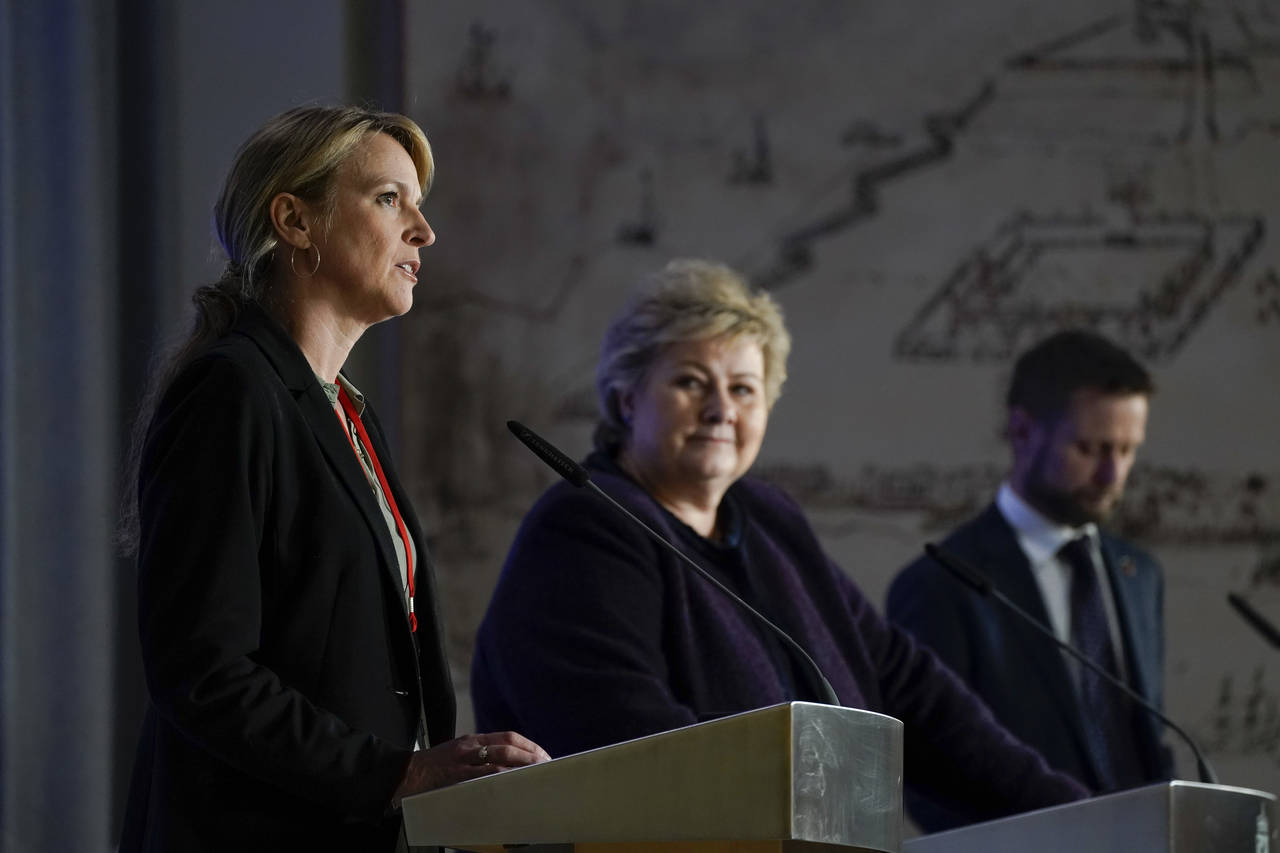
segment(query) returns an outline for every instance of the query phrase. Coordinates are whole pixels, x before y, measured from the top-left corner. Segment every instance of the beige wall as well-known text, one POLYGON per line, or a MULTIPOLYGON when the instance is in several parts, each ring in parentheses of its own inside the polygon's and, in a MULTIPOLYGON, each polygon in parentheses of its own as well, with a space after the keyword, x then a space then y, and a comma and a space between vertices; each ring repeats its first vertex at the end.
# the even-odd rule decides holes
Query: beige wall
POLYGON ((405 321, 403 458, 436 539, 457 676, 464 693, 472 638, 516 523, 551 476, 505 433, 507 417, 529 422, 576 456, 586 453, 593 412, 590 377, 603 324, 636 279, 673 256, 706 255, 733 263, 776 290, 796 338, 789 383, 774 415, 759 468, 789 483, 810 510, 826 545, 874 600, 919 547, 989 499, 1006 463, 998 415, 1010 355, 1063 324, 1089 323, 1147 358, 1160 383, 1148 443, 1121 522, 1164 561, 1168 577, 1168 710, 1206 745, 1225 782, 1280 789, 1280 672, 1273 653, 1225 606, 1225 592, 1238 589, 1280 620, 1280 459, 1272 444, 1280 429, 1280 287, 1274 231, 1280 209, 1280 47, 1276 2, 1255 4, 1235 17, 1220 3, 1191 18, 1141 16, 1133 3, 949 2, 518 3, 484 0, 462 6, 409 8, 409 109, 434 138, 441 171, 428 211, 440 240, 427 254, 415 312, 405 321), (1188 52, 1174 32, 1183 25, 1213 50, 1188 52), (758 126, 768 140, 767 182, 756 150, 758 126))

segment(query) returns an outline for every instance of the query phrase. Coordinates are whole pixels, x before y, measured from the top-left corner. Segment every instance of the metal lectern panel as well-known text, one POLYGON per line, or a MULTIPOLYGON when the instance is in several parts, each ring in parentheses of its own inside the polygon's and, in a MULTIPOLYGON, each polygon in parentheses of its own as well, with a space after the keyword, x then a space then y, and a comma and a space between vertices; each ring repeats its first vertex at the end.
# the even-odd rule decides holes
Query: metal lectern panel
POLYGON ((999 850, 1026 850, 1041 853, 1133 853, 1217 853, 1221 851, 1270 851, 1276 843, 1276 798, 1273 794, 1243 788, 1178 781, 1139 788, 910 840, 903 844, 903 853, 988 853, 999 850))
POLYGON ((793 818, 791 838, 824 843, 849 844, 853 838, 879 839, 885 846, 880 849, 898 851, 902 833, 901 780, 902 752, 902 723, 892 720, 896 725, 853 725, 849 715, 868 713, 800 703, 793 727, 792 758, 793 818), (811 713, 806 709, 825 709, 839 713, 811 713))
POLYGON ((895 853, 901 845, 902 722, 871 712, 807 703, 790 703, 740 714, 485 777, 404 800, 406 837, 411 846, 481 847, 499 844, 526 844, 784 840, 836 844, 895 853))
POLYGON ((1234 850, 1266 852, 1276 847, 1277 836, 1275 796, 1248 789, 1177 782, 1168 786, 1171 823, 1169 853, 1198 853, 1212 851, 1234 850))

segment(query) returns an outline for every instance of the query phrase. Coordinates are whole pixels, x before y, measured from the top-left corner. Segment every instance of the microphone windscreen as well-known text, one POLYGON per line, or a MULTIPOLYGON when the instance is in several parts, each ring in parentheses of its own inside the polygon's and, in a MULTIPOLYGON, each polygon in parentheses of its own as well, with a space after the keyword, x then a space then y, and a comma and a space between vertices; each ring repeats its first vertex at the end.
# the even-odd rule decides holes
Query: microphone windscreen
POLYGON ((507 425, 510 431, 535 454, 567 481, 580 488, 586 485, 590 480, 588 472, 579 464, 528 428, 514 420, 508 420, 507 425))

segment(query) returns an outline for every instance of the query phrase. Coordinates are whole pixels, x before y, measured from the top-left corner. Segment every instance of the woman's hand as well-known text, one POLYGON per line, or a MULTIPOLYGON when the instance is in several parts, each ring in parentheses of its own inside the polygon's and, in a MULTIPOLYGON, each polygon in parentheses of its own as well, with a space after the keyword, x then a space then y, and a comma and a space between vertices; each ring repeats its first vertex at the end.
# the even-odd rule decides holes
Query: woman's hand
POLYGON ((393 808, 399 808, 403 797, 435 789, 509 769, 548 761, 551 757, 541 747, 514 731, 464 735, 426 750, 415 751, 403 777, 392 798, 393 808))

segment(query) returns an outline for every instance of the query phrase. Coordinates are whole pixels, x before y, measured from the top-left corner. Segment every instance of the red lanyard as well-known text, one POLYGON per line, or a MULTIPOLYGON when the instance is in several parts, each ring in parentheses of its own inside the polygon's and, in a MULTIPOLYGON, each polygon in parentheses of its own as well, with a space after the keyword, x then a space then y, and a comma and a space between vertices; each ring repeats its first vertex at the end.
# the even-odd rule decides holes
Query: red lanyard
MULTIPOLYGON (((411 631, 416 632, 417 622, 414 610, 414 575, 413 554, 407 530, 372 444, 361 420, 344 388, 340 386, 339 399, 350 421, 355 425, 357 432, 378 479, 384 496, 390 508, 396 524, 397 531, 403 543, 406 558, 408 586, 408 607, 411 631)), ((357 457, 357 462, 360 463, 360 454, 340 413, 336 413, 357 457)))

